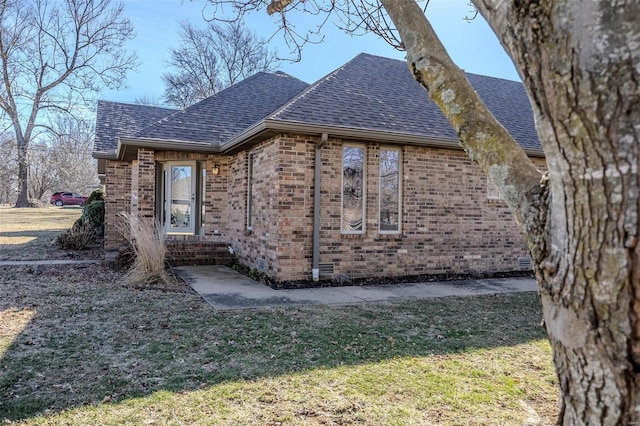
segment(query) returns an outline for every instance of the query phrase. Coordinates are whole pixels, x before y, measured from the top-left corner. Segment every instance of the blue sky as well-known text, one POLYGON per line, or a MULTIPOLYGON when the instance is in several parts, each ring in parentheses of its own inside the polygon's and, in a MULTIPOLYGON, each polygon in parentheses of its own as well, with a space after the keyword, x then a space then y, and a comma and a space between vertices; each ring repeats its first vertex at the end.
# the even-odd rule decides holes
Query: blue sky
MULTIPOLYGON (((161 97, 163 90, 161 76, 166 70, 165 60, 169 57, 169 48, 178 46, 179 22, 187 20, 195 24, 206 25, 202 15, 208 13, 206 0, 124 0, 125 11, 136 29, 137 36, 129 45, 130 49, 136 51, 141 61, 138 71, 128 74, 128 89, 116 91, 104 91, 99 97, 110 101, 131 102, 140 96, 161 97)), ((462 18, 470 15, 468 0, 431 0, 427 10, 427 15, 443 43, 456 63, 467 72, 488 75, 513 80, 520 80, 511 61, 484 20, 479 16, 469 23, 462 18)), ((328 22, 323 31, 325 38, 322 43, 314 45, 309 44, 304 47, 301 61, 296 63, 282 62, 279 69, 309 83, 316 81, 362 52, 404 60, 404 53, 397 51, 373 34, 362 36, 349 36, 328 22)), ((264 12, 252 14, 246 25, 264 38, 269 38, 277 28, 272 18, 264 12)), ((270 46, 277 49, 281 56, 287 54, 288 50, 281 36, 277 34, 272 38, 270 46)))

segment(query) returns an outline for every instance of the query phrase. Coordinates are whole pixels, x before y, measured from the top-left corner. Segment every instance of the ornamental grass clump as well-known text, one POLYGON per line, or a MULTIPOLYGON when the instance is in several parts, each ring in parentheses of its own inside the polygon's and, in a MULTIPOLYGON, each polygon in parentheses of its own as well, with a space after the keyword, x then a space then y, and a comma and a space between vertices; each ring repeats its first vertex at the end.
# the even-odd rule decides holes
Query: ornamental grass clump
POLYGON ((160 226, 156 223, 150 220, 143 219, 122 211, 121 215, 122 219, 118 225, 120 231, 127 240, 134 254, 134 258, 133 263, 127 274, 127 278, 131 283, 140 284, 167 283, 168 279, 165 268, 166 248, 163 235, 160 226))

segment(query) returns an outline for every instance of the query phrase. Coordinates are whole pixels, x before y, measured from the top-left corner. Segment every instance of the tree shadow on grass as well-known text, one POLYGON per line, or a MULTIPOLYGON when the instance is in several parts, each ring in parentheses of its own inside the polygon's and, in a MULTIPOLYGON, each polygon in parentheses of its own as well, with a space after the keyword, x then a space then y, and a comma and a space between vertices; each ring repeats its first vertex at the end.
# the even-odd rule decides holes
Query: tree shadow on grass
POLYGON ((66 250, 59 247, 56 243, 56 238, 64 231, 58 230, 40 230, 36 231, 0 232, 0 261, 54 260, 75 259, 99 259, 103 257, 102 246, 102 241, 99 237, 95 243, 85 250, 66 250))
POLYGON ((0 260, 27 260, 44 259, 55 243, 55 239, 62 231, 58 230, 17 231, 19 232, 0 232, 0 260))
POLYGON ((540 323, 540 308, 535 294, 518 294, 346 306, 310 306, 263 310, 216 312, 196 294, 133 290, 121 284, 121 275, 97 265, 88 265, 63 274, 42 267, 35 273, 26 268, 0 267, 0 324, 24 322, 22 330, 0 325, 0 418, 13 421, 26 419, 45 412, 54 412, 107 400, 112 402, 149 395, 160 390, 175 392, 194 390, 230 381, 249 380, 317 369, 377 362, 398 357, 457 353, 471 349, 516 345, 545 337, 540 323))

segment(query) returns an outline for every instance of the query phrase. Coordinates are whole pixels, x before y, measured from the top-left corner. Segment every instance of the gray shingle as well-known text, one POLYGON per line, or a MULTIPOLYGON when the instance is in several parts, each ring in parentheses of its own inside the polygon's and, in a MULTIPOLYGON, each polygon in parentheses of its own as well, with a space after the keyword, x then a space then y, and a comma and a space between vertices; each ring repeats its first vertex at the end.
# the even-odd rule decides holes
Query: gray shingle
POLYGON ((94 146, 95 151, 107 152, 115 149, 117 145, 117 138, 121 136, 132 136, 138 131, 176 111, 172 109, 142 105, 119 103, 100 100, 97 106, 94 146))
MULTIPOLYGON (((340 126, 356 129, 390 131, 437 138, 458 138, 437 105, 430 100, 426 91, 414 80, 405 62, 366 54, 361 54, 340 68, 312 85, 300 95, 272 114, 271 119, 317 125, 340 126)), ((540 149, 533 121, 533 114, 523 85, 518 82, 471 74, 467 74, 469 80, 480 96, 497 118, 524 148, 540 149)))
MULTIPOLYGON (((99 101, 98 106, 95 145, 97 152, 116 148, 117 136, 128 136, 176 141, 211 143, 214 148, 263 119, 333 127, 340 126, 351 129, 361 129, 456 140, 457 136, 439 109, 428 97, 427 93, 413 78, 405 62, 362 53, 343 66, 311 86, 285 73, 259 73, 181 111, 163 108, 99 101)), ((533 114, 523 85, 518 82, 467 73, 469 81, 495 116, 524 148, 541 151, 533 121, 533 114)))
POLYGON ((535 127, 533 111, 523 83, 508 80, 467 73, 466 77, 479 95, 482 100, 496 118, 508 131, 515 140, 525 149, 542 150, 535 127))
POLYGON ((273 73, 260 72, 204 100, 164 118, 161 122, 142 130, 135 135, 139 137, 163 139, 176 141, 207 142, 217 146, 232 136, 264 118, 306 88, 308 84, 287 74, 279 72, 273 73))

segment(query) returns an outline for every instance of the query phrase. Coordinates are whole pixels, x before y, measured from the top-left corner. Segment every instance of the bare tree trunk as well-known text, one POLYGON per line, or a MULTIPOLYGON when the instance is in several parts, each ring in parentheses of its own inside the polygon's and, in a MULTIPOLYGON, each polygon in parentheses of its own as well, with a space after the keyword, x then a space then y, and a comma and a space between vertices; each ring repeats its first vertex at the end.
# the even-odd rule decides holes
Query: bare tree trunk
POLYGON ((537 260, 545 323, 552 346, 562 394, 560 424, 637 424, 640 420, 638 373, 640 369, 640 258, 638 253, 640 186, 638 167, 640 160, 640 4, 636 0, 620 1, 615 5, 609 2, 579 2, 563 0, 541 4, 524 1, 516 7, 487 0, 477 2, 481 12, 492 26, 516 64, 529 91, 536 117, 537 128, 547 159, 552 198, 548 218, 549 245, 545 256, 537 260))
POLYGON ((29 207, 30 205, 28 189, 29 185, 29 166, 27 156, 27 144, 23 141, 18 141, 18 180, 19 192, 17 201, 14 207, 29 207))
POLYGON ((472 96, 450 62, 414 0, 381 0, 398 29, 407 49, 407 60, 416 77, 429 91, 457 131, 467 151, 489 175, 497 167, 506 168, 511 187, 518 192, 507 200, 524 232, 531 251, 540 288, 544 319, 553 351, 561 392, 560 424, 632 425, 640 423, 639 374, 640 366, 640 256, 637 249, 639 233, 640 181, 638 171, 640 153, 640 2, 633 0, 590 2, 567 0, 529 1, 473 0, 512 57, 529 92, 536 117, 536 126, 549 165, 548 184, 543 180, 537 192, 531 183, 533 175, 514 170, 525 162, 516 155, 500 156, 505 146, 511 151, 511 143, 499 144, 500 131, 467 100, 472 96))

